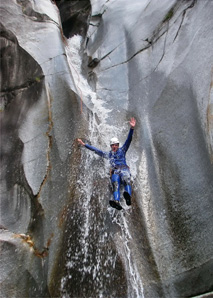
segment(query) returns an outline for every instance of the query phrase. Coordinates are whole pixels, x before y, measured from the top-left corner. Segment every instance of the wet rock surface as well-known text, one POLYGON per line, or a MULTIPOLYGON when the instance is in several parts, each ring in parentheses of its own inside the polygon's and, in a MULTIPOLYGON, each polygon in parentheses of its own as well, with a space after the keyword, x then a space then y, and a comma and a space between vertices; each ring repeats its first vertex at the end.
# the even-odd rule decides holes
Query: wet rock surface
POLYGON ((137 0, 132 3, 128 1, 47 1, 11 1, 0 3, 1 25, 1 102, 0 110, 1 124, 1 211, 0 234, 1 256, 0 281, 2 297, 85 297, 113 296, 118 297, 191 297, 213 291, 212 277, 213 201, 213 129, 212 114, 213 42, 213 1, 137 0), (128 131, 128 120, 132 115, 138 120, 127 159, 132 172, 133 184, 132 207, 125 207, 120 213, 111 209, 108 204, 111 194, 108 167, 104 162, 77 145, 75 138, 79 137, 106 151, 111 137, 117 133, 123 143, 128 131), (75 47, 70 49, 71 59, 67 56, 68 38, 78 34, 82 35, 80 51, 82 66, 72 58, 75 54, 75 47), (87 80, 91 88, 86 94, 82 86, 80 80, 87 80), (77 72, 79 67, 84 76, 77 72))
POLYGON ((68 1, 62 0, 60 1, 55 1, 56 5, 58 6, 61 18, 63 32, 66 37, 69 38, 76 34, 82 35, 85 38, 89 22, 89 19, 91 11, 91 5, 89 0, 68 1))

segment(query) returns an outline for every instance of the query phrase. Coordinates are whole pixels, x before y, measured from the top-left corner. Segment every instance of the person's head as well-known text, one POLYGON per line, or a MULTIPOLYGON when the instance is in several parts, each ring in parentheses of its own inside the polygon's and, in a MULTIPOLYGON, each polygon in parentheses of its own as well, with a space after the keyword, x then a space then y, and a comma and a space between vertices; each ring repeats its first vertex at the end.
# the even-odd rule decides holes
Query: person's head
POLYGON ((116 152, 118 150, 119 146, 119 140, 115 137, 113 137, 110 141, 111 150, 114 152, 116 152))

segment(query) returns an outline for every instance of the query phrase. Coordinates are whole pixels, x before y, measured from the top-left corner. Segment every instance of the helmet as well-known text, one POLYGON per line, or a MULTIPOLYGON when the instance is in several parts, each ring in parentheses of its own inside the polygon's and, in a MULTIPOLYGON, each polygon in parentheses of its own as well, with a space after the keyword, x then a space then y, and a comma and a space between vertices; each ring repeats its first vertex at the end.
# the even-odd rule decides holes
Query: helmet
POLYGON ((117 144, 119 144, 119 140, 115 137, 113 137, 110 141, 110 145, 117 144))

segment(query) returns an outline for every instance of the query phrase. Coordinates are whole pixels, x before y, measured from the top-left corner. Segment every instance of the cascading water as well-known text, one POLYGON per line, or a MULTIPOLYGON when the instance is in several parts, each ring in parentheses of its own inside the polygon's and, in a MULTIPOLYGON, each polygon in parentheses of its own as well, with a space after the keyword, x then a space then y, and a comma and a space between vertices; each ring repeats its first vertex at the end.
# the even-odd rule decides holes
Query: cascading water
MULTIPOLYGON (((77 196, 76 205, 70 210, 69 217, 70 223, 67 229, 68 247, 66 255, 65 273, 61 280, 61 293, 62 297, 107 297, 143 297, 143 289, 140 275, 131 250, 131 235, 128 222, 132 212, 131 208, 122 203, 125 210, 120 212, 109 207, 108 202, 112 194, 109 185, 109 166, 107 161, 103 160, 92 152, 81 147, 81 168, 75 188, 75 196, 77 196), (119 275, 123 272, 123 276, 119 275)), ((103 106, 103 101, 96 98, 96 93, 92 91, 86 80, 81 73, 81 64, 82 58, 80 54, 81 42, 81 36, 75 36, 69 40, 66 49, 69 64, 76 86, 76 90, 84 104, 91 112, 88 123, 89 125, 89 135, 88 137, 92 144, 100 148, 108 148, 109 140, 112 136, 112 128, 107 122, 108 111, 103 106)), ((123 126, 117 129, 118 134, 128 133, 128 127, 126 122, 123 126)), ((134 167, 135 161, 132 157, 132 174, 134 179, 136 170, 134 167)))

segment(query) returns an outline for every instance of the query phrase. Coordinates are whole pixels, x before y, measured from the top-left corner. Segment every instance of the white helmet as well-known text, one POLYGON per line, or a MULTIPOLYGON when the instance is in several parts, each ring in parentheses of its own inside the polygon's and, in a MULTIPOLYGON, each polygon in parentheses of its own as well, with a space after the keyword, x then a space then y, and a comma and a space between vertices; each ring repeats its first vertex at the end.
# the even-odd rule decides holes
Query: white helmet
POLYGON ((110 141, 110 145, 117 144, 119 144, 119 140, 115 137, 113 137, 110 141))

